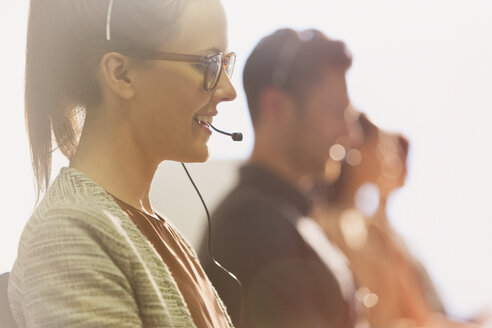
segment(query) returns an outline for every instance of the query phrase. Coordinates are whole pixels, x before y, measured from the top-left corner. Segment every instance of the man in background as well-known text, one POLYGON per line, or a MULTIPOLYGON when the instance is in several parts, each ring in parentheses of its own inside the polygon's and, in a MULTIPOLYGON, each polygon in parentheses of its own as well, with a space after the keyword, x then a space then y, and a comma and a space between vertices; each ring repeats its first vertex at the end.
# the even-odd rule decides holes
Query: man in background
MULTIPOLYGON (((217 260, 236 275, 243 285, 247 301, 246 321, 248 327, 297 327, 354 327, 356 319, 353 279, 343 256, 328 240, 318 225, 309 217, 312 201, 308 194, 310 182, 322 176, 331 148, 348 135, 346 117, 349 101, 344 74, 351 65, 351 58, 342 42, 330 40, 319 31, 310 30, 299 33, 290 29, 282 29, 264 38, 256 47, 248 59, 244 71, 244 85, 255 133, 255 143, 252 155, 240 171, 240 179, 237 185, 213 213, 212 253, 217 260)), ((208 241, 206 236, 199 256, 211 280, 226 304, 234 322, 238 326, 240 307, 240 291, 232 279, 210 262, 206 246, 208 241)))

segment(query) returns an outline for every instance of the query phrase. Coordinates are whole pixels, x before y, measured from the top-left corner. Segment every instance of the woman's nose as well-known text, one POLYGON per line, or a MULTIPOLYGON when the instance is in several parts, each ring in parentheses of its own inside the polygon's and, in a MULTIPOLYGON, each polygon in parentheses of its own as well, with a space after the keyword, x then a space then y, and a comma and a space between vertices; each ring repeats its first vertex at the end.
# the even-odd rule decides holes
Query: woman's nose
POLYGON ((237 93, 230 79, 224 71, 222 73, 219 81, 214 92, 214 96, 219 102, 222 101, 231 101, 235 99, 237 97, 237 93))

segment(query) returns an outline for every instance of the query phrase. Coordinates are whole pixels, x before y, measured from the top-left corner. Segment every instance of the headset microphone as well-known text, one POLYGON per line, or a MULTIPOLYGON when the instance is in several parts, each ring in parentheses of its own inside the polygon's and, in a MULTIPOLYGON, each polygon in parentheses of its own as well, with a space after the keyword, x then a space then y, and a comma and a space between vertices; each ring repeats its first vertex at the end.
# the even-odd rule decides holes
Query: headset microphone
POLYGON ((232 133, 228 133, 220 130, 214 127, 212 124, 208 123, 208 124, 211 128, 217 132, 231 137, 233 141, 241 141, 243 140, 243 136, 242 133, 236 132, 232 133))

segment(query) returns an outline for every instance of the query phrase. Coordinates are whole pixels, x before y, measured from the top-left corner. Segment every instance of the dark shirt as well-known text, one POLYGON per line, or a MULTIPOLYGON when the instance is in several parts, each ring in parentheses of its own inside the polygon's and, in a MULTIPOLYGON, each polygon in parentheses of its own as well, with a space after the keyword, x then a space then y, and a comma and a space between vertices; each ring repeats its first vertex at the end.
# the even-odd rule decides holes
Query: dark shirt
MULTIPOLYGON (((312 219, 307 218, 311 204, 307 197, 295 187, 277 175, 256 164, 248 164, 241 168, 239 183, 212 214, 212 253, 219 262, 238 277, 245 289, 247 301, 247 328, 276 328, 353 327, 354 315, 350 300, 346 301, 340 282, 327 262, 325 256, 320 256, 319 246, 316 252, 299 228, 300 222, 315 223, 312 219)), ((207 247, 207 236, 205 236, 200 251, 200 259, 209 277, 226 305, 235 325, 238 327, 240 303, 240 290, 228 276, 213 265, 208 258, 207 247)))
POLYGON ((155 217, 141 211, 118 199, 113 197, 120 207, 127 213, 138 228, 153 246, 164 262, 172 275, 187 305, 194 322, 197 327, 206 328, 229 327, 226 317, 220 307, 214 293, 213 289, 208 280, 198 260, 174 228, 159 215, 155 217))

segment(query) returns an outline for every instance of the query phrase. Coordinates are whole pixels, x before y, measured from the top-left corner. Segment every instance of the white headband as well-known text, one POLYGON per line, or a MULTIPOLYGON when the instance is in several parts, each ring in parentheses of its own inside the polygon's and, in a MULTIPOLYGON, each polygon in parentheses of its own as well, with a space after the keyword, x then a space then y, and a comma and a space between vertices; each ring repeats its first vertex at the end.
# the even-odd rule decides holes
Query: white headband
POLYGON ((110 0, 108 9, 106 27, 106 40, 109 41, 111 40, 111 17, 114 0, 110 0))

